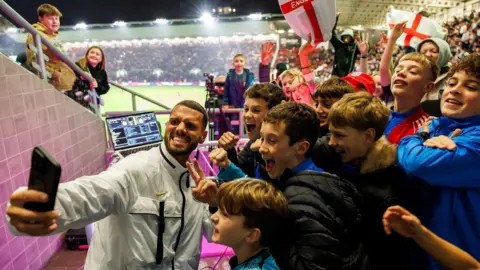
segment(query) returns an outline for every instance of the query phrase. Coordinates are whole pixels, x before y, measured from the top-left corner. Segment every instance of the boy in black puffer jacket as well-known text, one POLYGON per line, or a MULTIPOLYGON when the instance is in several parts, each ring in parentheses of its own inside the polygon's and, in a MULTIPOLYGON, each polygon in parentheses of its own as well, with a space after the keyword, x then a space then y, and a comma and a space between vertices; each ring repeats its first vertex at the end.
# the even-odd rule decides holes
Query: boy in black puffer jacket
POLYGON ((290 215, 289 225, 285 228, 285 232, 271 248, 271 252, 280 268, 296 270, 311 269, 370 269, 370 264, 363 245, 360 240, 361 236, 361 214, 359 208, 361 197, 352 183, 333 175, 325 173, 315 165, 310 157, 312 148, 318 137, 320 123, 315 111, 307 105, 295 103, 282 103, 269 111, 262 125, 261 132, 261 141, 259 151, 266 164, 265 168, 274 185, 278 187, 287 198, 290 215))

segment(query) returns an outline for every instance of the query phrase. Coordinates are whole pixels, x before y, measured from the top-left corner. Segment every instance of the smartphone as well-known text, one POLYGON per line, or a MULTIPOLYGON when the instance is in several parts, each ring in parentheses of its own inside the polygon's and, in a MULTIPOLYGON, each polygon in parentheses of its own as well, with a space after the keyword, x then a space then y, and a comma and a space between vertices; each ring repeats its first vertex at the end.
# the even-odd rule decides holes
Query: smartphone
POLYGON ((28 188, 46 193, 49 198, 48 202, 44 203, 30 202, 25 204, 24 208, 34 211, 41 212, 46 212, 54 209, 57 191, 61 175, 61 166, 42 146, 38 146, 33 149, 31 167, 29 179, 28 188))

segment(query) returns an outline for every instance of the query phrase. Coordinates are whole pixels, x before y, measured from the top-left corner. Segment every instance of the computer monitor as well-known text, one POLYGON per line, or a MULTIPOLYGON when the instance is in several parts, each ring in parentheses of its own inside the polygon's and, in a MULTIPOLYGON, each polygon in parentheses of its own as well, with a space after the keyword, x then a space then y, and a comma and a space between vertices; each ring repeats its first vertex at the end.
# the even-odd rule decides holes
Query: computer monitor
POLYGON ((158 124, 155 113, 151 112, 143 113, 111 117, 106 119, 107 128, 109 132, 113 147, 115 151, 136 147, 143 145, 161 142, 163 139, 158 124))

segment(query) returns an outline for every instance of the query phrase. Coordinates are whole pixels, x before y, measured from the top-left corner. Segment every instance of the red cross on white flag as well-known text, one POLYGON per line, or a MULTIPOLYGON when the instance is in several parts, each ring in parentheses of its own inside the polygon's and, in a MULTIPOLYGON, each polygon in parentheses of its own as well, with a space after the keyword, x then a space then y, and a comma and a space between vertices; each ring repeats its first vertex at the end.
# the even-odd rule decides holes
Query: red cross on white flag
POLYGON ((395 44, 402 46, 410 46, 415 48, 422 40, 433 37, 444 39, 445 34, 440 24, 433 20, 411 12, 401 10, 391 9, 389 13, 387 13, 387 22, 389 29, 389 35, 394 25, 401 22, 408 21, 404 30, 404 34, 401 35, 395 44))
POLYGON ((317 43, 322 42, 329 41, 331 37, 332 32, 336 19, 336 5, 335 0, 279 0, 280 7, 289 25, 294 31, 298 35, 304 40, 308 40, 308 36, 312 34, 312 41, 317 43))

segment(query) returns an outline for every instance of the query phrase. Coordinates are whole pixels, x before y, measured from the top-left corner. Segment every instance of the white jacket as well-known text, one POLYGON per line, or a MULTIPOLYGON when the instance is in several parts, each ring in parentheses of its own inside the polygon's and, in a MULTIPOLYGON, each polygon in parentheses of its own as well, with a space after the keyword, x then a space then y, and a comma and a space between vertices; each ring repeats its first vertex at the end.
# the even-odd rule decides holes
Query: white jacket
MULTIPOLYGON (((168 152, 163 143, 160 147, 131 155, 115 164, 106 171, 96 176, 86 176, 59 186, 55 208, 61 215, 57 221, 58 227, 56 233, 65 231, 72 228, 81 228, 95 221, 95 229, 88 253, 85 266, 85 270, 98 269, 175 269, 179 270, 198 269, 201 249, 202 226, 208 232, 207 239, 210 238, 212 230, 208 205, 195 201, 190 190, 194 183, 189 177, 187 169, 181 165, 168 152), (163 259, 160 265, 156 265, 157 237, 161 202, 164 202, 164 215, 165 229, 163 235, 163 259)), ((13 233, 18 235, 14 227, 10 226, 13 233)))

